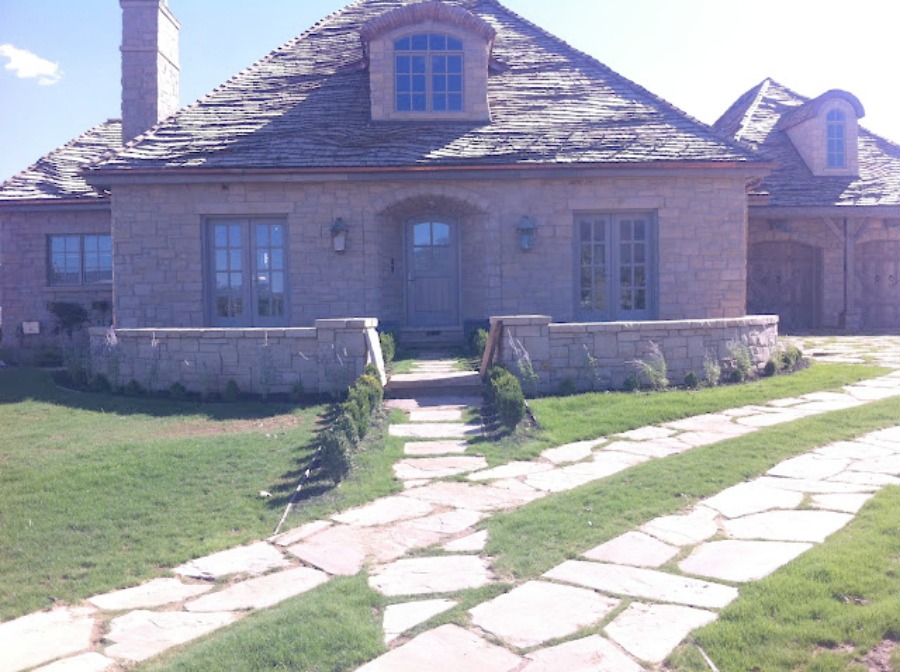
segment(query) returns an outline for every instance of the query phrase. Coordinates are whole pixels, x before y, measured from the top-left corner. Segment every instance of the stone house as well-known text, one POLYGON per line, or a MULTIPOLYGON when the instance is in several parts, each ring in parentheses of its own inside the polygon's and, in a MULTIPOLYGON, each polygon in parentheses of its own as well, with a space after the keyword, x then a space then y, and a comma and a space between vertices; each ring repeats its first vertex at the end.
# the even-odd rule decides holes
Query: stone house
MULTIPOLYGON (((177 109, 178 24, 164 0, 119 0, 123 10, 123 147, 117 141, 118 121, 102 125, 0 186, 0 248, 2 255, 3 346, 24 350, 50 327, 47 305, 60 300, 102 305, 108 299, 118 334, 171 334, 188 354, 204 339, 280 337, 327 319, 366 315, 408 340, 455 339, 496 315, 542 314, 557 322, 626 322, 742 319, 747 311, 747 191, 771 168, 765 160, 492 0, 359 0, 325 19, 188 107, 177 109)), ((221 368, 224 356, 217 352, 208 367, 221 368)))
POLYGON ((874 331, 900 328, 900 147, 858 125, 865 112, 859 100, 847 91, 831 90, 813 99, 803 97, 769 78, 740 97, 714 126, 719 132, 749 144, 776 167, 749 193, 748 312, 778 314, 784 331, 820 328, 874 331))

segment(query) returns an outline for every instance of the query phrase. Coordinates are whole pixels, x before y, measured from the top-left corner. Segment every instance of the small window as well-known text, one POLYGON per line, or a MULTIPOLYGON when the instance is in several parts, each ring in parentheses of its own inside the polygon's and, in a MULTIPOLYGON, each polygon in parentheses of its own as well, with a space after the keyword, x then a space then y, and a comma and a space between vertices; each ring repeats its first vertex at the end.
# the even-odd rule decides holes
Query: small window
POLYGON ((394 44, 395 58, 395 96, 396 110, 400 112, 463 112, 463 42, 457 38, 448 35, 432 33, 428 34, 422 33, 396 40, 394 44))
POLYGON ((827 129, 827 168, 845 168, 845 140, 846 118, 845 114, 839 110, 832 110, 828 112, 826 119, 827 129))
POLYGON ((48 237, 48 248, 49 284, 54 285, 87 285, 108 283, 112 282, 112 244, 110 235, 73 235, 52 236, 48 237))
POLYGON ((212 326, 285 326, 287 322, 287 244, 286 225, 282 220, 262 219, 229 219, 210 220, 207 231, 209 256, 208 266, 209 308, 212 326))

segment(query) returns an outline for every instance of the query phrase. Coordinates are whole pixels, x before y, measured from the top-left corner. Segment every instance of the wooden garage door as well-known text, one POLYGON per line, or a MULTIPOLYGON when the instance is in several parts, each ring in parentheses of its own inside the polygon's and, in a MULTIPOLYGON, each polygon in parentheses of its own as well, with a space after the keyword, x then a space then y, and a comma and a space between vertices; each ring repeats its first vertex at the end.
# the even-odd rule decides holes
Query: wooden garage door
POLYGON ((787 331, 800 331, 818 327, 821 302, 821 252, 818 248, 794 242, 762 242, 750 245, 748 261, 748 313, 753 314, 778 314, 780 319, 780 329, 787 331))
POLYGON ((862 294, 859 298, 862 315, 862 326, 866 329, 883 329, 900 327, 900 241, 873 241, 858 245, 856 252, 856 276, 860 282, 862 294))

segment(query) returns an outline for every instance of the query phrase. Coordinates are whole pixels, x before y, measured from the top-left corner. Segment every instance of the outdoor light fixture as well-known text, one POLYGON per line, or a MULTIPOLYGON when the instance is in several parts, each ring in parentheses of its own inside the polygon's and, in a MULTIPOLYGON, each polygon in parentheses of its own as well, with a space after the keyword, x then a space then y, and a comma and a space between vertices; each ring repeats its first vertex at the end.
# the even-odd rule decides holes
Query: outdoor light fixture
POLYGON ((530 251, 534 246, 535 242, 537 225, 533 219, 527 216, 523 216, 517 228, 519 236, 519 246, 522 251, 530 251))
POLYGON ((347 236, 349 228, 343 218, 338 217, 331 225, 331 230, 333 246, 334 251, 338 253, 342 253, 346 250, 347 236))

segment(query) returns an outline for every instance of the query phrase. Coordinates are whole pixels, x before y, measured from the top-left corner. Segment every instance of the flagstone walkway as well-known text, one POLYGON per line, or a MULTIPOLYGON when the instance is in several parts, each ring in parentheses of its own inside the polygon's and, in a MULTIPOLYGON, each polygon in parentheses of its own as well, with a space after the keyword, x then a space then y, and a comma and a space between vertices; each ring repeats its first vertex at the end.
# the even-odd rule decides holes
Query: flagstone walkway
MULTIPOLYGON (((482 433, 479 423, 464 418, 481 403, 478 398, 426 397, 386 402, 411 414, 408 424, 391 425, 391 434, 409 439, 394 472, 406 487, 403 492, 292 530, 269 540, 199 558, 174 569, 175 578, 165 578, 0 624, 0 669, 10 671, 95 672, 146 659, 239 620, 244 615, 309 591, 336 576, 352 575, 369 566, 370 585, 395 601, 384 613, 385 640, 393 649, 359 669, 365 672, 408 670, 623 672, 652 669, 693 629, 716 619, 718 611, 737 597, 739 584, 762 578, 847 524, 866 500, 883 485, 900 484, 900 427, 824 447, 782 463, 763 476, 728 489, 682 513, 657 519, 551 569, 539 580, 526 582, 470 610, 471 628, 445 624, 405 641, 404 633, 456 605, 453 593, 497 581, 483 552, 488 535, 475 526, 496 511, 515 509, 537 499, 593 482, 652 459, 662 458, 781 423, 900 395, 899 372, 847 387, 841 393, 818 393, 705 415, 545 450, 540 459, 489 468, 482 456, 470 454, 466 439, 482 433), (547 644, 602 624, 601 632, 553 646, 547 644)), ((453 363, 430 363, 428 369, 438 375, 453 363)))

